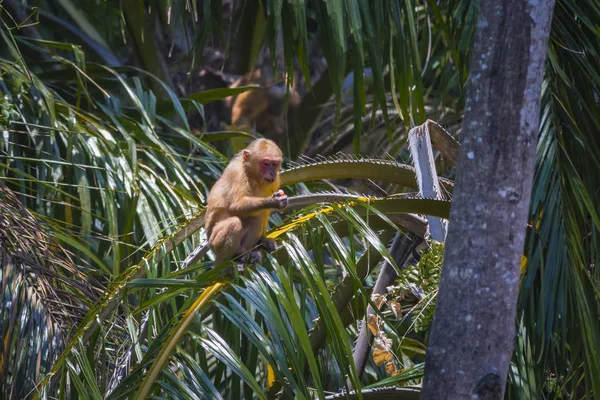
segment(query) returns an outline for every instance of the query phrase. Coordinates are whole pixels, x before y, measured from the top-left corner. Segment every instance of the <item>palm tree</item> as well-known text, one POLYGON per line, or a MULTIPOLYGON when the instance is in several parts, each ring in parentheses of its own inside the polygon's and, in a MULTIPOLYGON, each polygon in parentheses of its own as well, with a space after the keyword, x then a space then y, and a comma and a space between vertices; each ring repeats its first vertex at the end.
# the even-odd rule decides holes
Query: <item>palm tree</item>
MULTIPOLYGON (((396 160, 407 160, 407 129, 434 118, 454 134, 459 133, 472 36, 478 11, 477 2, 260 2, 150 2, 146 8, 103 3, 40 2, 41 9, 16 30, 32 11, 13 0, 2 4, 0 144, 2 181, 71 259, 81 281, 94 282, 94 293, 105 287, 98 300, 74 286, 64 290, 79 303, 75 331, 51 339, 66 349, 46 356, 38 370, 6 368, 6 361, 29 351, 11 340, 3 352, 2 385, 4 397, 15 396, 8 388, 25 386, 28 394, 46 371, 57 373, 40 383, 37 394, 130 397, 150 392, 163 397, 271 397, 277 395, 320 398, 345 386, 347 376, 355 389, 392 385, 420 385, 425 340, 436 292, 422 262, 408 260, 396 286, 405 314, 392 313, 394 296, 388 296, 378 315, 390 345, 376 354, 390 354, 399 372, 391 377, 371 358, 362 377, 351 362, 357 322, 371 301, 370 288, 381 260, 402 269, 386 245, 398 229, 423 235, 424 220, 415 214, 448 217, 447 202, 389 196, 416 190, 414 171, 396 160), (262 265, 234 282, 217 282, 209 260, 183 269, 180 263, 202 238, 203 197, 231 154, 225 141, 248 136, 242 132, 203 132, 196 136, 187 116, 211 102, 250 89, 219 89, 181 93, 170 69, 188 70, 202 61, 203 49, 221 49, 230 56, 227 68, 239 74, 249 71, 265 41, 272 54, 291 72, 295 54, 304 80, 311 75, 308 57, 317 42, 327 62, 327 70, 314 80, 299 107, 291 113, 284 149, 293 163, 282 177, 290 194, 299 195, 288 214, 273 216, 271 234, 279 239, 282 248, 262 265), (384 160, 343 156, 320 159, 337 152, 392 156, 384 160), (346 106, 349 92, 344 92, 344 78, 353 71, 352 107, 346 106), (179 64, 167 56, 171 48, 179 64), (371 83, 365 94, 363 82, 371 83)), ((540 136, 517 319, 519 335, 509 377, 508 396, 535 397, 543 393, 562 396, 599 393, 597 316, 597 214, 598 118, 597 111, 599 10, 593 1, 559 1, 555 7, 542 97, 540 136)), ((451 163, 437 159, 438 172, 452 179, 451 163)), ((441 187, 451 190, 451 181, 440 179, 441 187)), ((438 258, 431 269, 433 277, 441 262, 438 258)), ((58 268, 58 276, 74 275, 58 268)))

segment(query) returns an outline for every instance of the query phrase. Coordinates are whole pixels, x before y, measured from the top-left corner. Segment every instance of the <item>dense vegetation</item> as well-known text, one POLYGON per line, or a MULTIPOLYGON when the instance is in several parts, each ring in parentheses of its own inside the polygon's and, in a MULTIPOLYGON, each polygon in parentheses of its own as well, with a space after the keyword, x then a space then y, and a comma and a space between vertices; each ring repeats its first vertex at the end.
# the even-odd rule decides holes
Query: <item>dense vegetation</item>
MULTIPOLYGON (((161 1, 136 2, 49 0, 35 2, 7 0, 0 4, 0 204, 0 336, 0 398, 17 399, 47 395, 62 398, 252 398, 323 398, 350 386, 357 389, 397 386, 388 395, 412 398, 422 381, 424 357, 442 262, 443 245, 423 239, 426 217, 448 218, 455 164, 436 150, 436 165, 443 193, 439 199, 422 199, 408 148, 409 129, 434 119, 459 141, 471 45, 478 9, 477 1, 391 1, 161 1), (279 241, 280 249, 233 280, 220 280, 209 255, 200 263, 186 267, 182 261, 205 237, 202 227, 206 195, 229 158, 252 136, 261 135, 254 128, 229 126, 225 98, 254 91, 250 84, 229 89, 233 80, 254 69, 267 71, 275 85, 291 78, 301 100, 285 116, 285 133, 277 138, 287 158, 282 181, 292 199, 286 212, 271 216, 269 235, 279 241), (372 353, 363 370, 359 365, 358 328, 368 306, 377 310, 365 328, 374 334, 372 353), (374 285, 386 265, 400 273, 386 297, 370 296, 374 285), (389 244, 405 234, 414 242, 410 251, 389 244)), ((516 343, 506 395, 511 398, 593 398, 600 394, 600 303, 600 275, 596 267, 599 246, 600 128, 600 8, 595 0, 565 0, 556 2, 542 94, 540 133, 526 247, 523 256, 516 343)), ((286 111, 291 95, 278 98, 286 111)))

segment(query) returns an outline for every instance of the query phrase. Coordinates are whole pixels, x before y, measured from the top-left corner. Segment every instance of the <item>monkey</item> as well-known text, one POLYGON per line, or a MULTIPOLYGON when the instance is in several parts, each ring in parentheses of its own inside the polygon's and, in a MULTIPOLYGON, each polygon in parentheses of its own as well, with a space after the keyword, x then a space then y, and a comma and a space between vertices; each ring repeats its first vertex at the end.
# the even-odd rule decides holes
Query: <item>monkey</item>
MULTIPOLYGON (((256 139, 232 159, 209 192, 205 217, 205 227, 208 238, 208 246, 216 255, 215 266, 243 254, 242 261, 256 262, 260 260, 260 253, 252 250, 257 244, 271 253, 276 247, 275 241, 264 236, 271 209, 284 209, 288 203, 288 198, 280 188, 279 172, 282 162, 282 152, 274 142, 268 139, 256 139)), ((202 256, 201 252, 207 250, 198 248, 186 259, 186 265, 190 265, 202 256)))
MULTIPOLYGON (((240 78, 232 84, 231 88, 253 84, 260 84, 260 88, 242 93, 225 101, 231 110, 231 124, 238 127, 254 127, 265 136, 276 141, 282 139, 286 127, 285 112, 286 96, 287 90, 284 83, 275 83, 274 79, 260 69, 256 69, 240 78)), ((301 101, 299 93, 295 88, 290 87, 287 105, 292 109, 297 107, 301 101)))
MULTIPOLYGON (((209 239, 208 245, 216 254, 215 265, 218 265, 234 257, 247 252, 259 244, 268 251, 275 250, 275 241, 264 237, 269 215, 271 209, 283 209, 287 206, 288 198, 279 188, 280 184, 279 173, 282 162, 282 151, 273 141, 266 139, 257 139, 233 158, 211 190, 208 197, 205 228, 209 239)), ((253 251, 247 254, 251 261, 257 261, 260 257, 257 252, 253 251)))

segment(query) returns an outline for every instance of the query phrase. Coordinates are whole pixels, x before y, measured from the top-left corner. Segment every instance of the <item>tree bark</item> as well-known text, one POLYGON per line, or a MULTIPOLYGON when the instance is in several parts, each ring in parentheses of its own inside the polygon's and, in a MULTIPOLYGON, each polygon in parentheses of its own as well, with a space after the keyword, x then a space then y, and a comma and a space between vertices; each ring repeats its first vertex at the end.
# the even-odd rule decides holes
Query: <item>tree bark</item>
POLYGON ((467 100, 456 182, 440 288, 428 348, 422 399, 502 399, 515 338, 515 319, 519 280, 519 266, 525 238, 527 218, 532 185, 539 120, 540 94, 554 0, 503 1, 482 1, 475 35, 467 100))

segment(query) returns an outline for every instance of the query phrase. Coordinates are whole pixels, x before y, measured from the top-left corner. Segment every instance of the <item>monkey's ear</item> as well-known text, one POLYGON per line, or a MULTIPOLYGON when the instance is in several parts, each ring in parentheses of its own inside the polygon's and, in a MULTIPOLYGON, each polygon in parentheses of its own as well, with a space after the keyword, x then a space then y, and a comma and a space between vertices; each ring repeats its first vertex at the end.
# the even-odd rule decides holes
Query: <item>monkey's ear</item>
POLYGON ((246 149, 244 149, 242 153, 243 159, 245 162, 247 159, 250 155, 250 151, 246 149))

